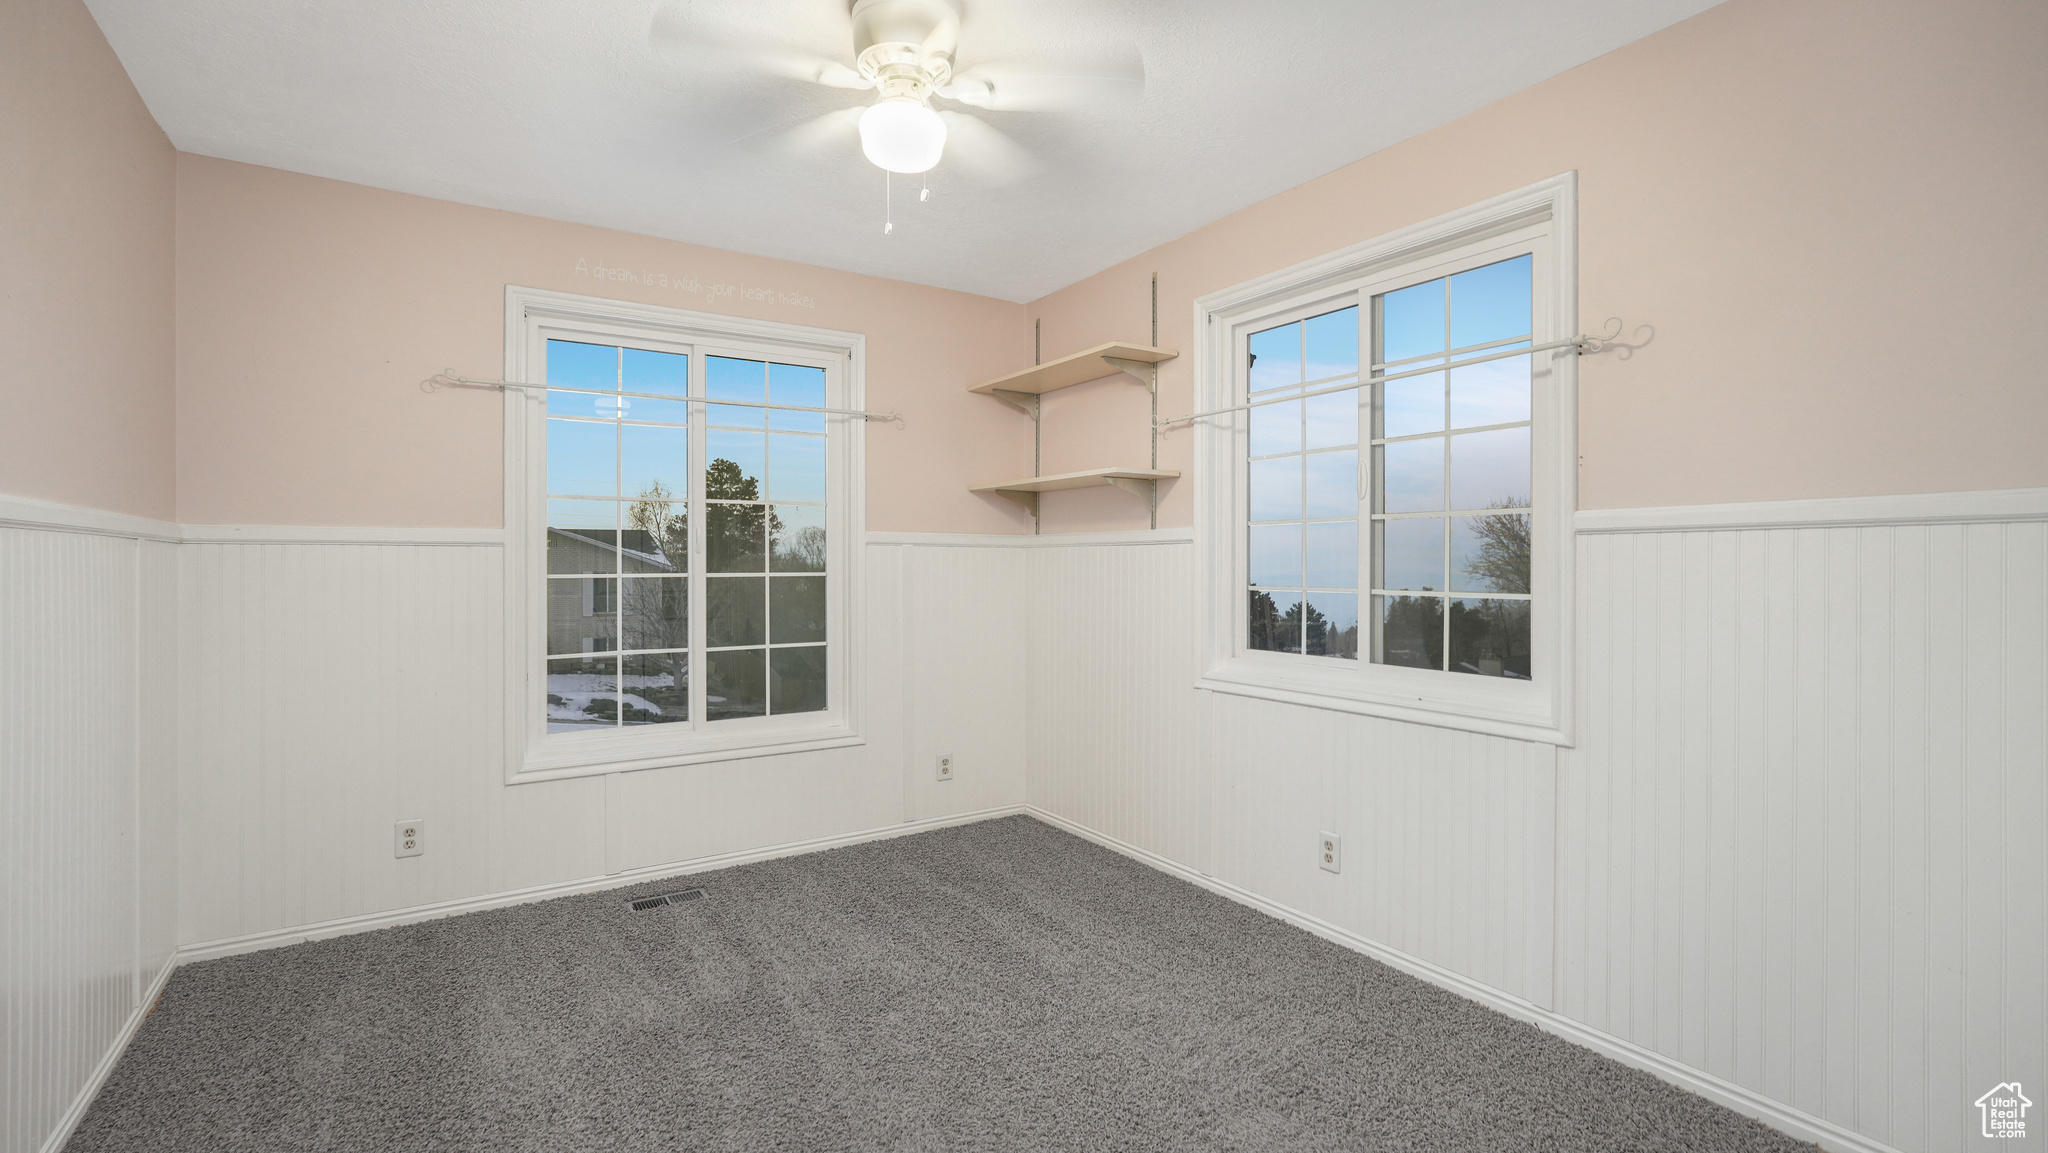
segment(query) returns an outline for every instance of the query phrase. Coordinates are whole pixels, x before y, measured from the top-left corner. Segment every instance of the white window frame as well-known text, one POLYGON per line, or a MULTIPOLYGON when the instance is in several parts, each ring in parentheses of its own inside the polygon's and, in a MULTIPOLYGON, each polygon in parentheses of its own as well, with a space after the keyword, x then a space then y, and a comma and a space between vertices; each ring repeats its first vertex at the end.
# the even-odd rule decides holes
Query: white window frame
MULTIPOLYGON (((504 390, 506 773, 511 784, 836 748, 864 743, 862 678, 853 675, 866 643, 860 536, 864 528, 864 418, 829 416, 827 446, 827 709, 819 712, 723 720, 702 725, 639 726, 605 732, 547 734, 545 718, 546 572, 546 394, 535 389, 504 390)), ((815 364, 826 369, 826 408, 864 408, 865 337, 860 334, 542 290, 506 287, 505 376, 507 381, 540 383, 548 336, 673 342, 692 346, 693 355, 734 355, 815 364)), ((702 572, 705 520, 702 503, 693 503, 689 516, 693 572, 702 572)), ((703 629, 702 604, 692 604, 692 637, 703 629)), ((692 405, 691 420, 701 424, 704 405, 692 405)))
MULTIPOLYGON (((1532 356, 1531 678, 1528 682, 1370 663, 1370 569, 1361 567, 1359 660, 1247 650, 1247 412, 1195 421, 1197 581, 1203 658, 1197 688, 1567 746, 1573 739, 1575 548, 1572 526, 1577 477, 1576 354, 1568 348, 1532 356)), ((1249 333, 1301 316, 1358 303, 1362 319, 1372 312, 1372 298, 1406 280, 1419 281, 1528 251, 1532 253, 1532 344, 1568 339, 1577 333, 1576 173, 1565 173, 1522 189, 1215 293, 1195 301, 1195 412, 1245 404, 1240 352, 1249 333)), ((1370 453, 1361 442, 1360 469, 1370 469, 1370 453)), ((1361 514, 1361 538, 1370 539, 1370 519, 1361 514)), ((1370 342, 1361 340, 1361 361, 1369 359, 1370 342)))

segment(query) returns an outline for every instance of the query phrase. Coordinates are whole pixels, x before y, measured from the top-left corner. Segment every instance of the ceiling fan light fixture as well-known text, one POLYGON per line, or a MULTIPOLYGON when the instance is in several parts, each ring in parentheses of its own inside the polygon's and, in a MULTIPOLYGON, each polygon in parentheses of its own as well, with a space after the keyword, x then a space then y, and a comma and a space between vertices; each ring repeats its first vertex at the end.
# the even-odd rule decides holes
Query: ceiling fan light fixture
POLYGON ((909 174, 923 173, 934 167, 941 158, 947 133, 943 120, 922 101, 905 97, 888 97, 864 110, 859 123, 863 152, 872 163, 890 172, 909 174))

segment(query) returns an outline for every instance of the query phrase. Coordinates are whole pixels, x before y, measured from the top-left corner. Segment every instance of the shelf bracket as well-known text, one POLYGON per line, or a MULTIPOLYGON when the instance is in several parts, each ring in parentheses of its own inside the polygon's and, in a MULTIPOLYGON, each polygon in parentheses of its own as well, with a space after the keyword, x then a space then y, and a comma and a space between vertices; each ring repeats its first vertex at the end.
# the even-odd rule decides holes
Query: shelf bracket
POLYGON ((1022 505, 1035 519, 1038 515, 1040 494, 1036 492, 1023 492, 998 490, 996 494, 1022 505))
POLYGON ((1106 477, 1106 482, 1149 502, 1156 498, 1156 480, 1115 477, 1106 477))
POLYGON ((1149 390, 1156 392, 1156 365, 1150 362, 1132 360, 1105 355, 1100 358, 1110 366, 1134 378, 1147 386, 1149 390))
POLYGON ((1001 389, 990 389, 987 394, 1024 412, 1035 420, 1039 419, 1041 398, 1037 394, 1001 389))

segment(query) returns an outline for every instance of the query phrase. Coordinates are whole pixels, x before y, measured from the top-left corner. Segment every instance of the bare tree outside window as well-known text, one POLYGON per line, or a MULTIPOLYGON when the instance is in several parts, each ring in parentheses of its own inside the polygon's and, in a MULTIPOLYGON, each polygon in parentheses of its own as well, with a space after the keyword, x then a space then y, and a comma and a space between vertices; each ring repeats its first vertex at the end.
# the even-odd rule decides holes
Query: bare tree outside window
MULTIPOLYGON (((1479 540, 1477 555, 1466 565, 1466 574, 1475 579, 1475 587, 1497 592, 1530 594, 1531 550, 1531 520, 1527 512, 1497 514, 1473 518, 1470 530, 1479 540)), ((1510 498, 1489 503, 1489 508, 1500 509, 1527 508, 1528 500, 1510 498)))

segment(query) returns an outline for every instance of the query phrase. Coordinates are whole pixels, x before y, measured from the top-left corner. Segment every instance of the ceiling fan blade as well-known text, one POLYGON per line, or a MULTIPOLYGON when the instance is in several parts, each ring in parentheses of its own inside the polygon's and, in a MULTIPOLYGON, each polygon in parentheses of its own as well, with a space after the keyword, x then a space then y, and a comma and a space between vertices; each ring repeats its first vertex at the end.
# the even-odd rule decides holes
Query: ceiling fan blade
POLYGON ((819 62, 811 79, 817 83, 831 87, 854 90, 865 90, 873 87, 873 82, 860 74, 854 67, 837 61, 826 60, 819 62))
POLYGON ((939 113, 947 128, 948 134, 942 165, 956 164, 963 174, 971 176, 979 183, 993 186, 1015 183, 1030 175, 1037 165, 1028 152, 1008 135, 976 117, 947 109, 939 113))
POLYGON ((1142 99, 1145 84, 1142 61, 1133 53, 1128 59, 1091 67, 1032 66, 1021 62, 992 62, 967 68, 936 93, 942 97, 993 111, 1029 111, 1086 109, 1111 104, 1130 104, 1142 99))
POLYGON ((669 0, 654 11, 649 30, 649 42, 658 48, 673 48, 712 53, 739 61, 766 75, 838 88, 867 89, 873 85, 849 64, 822 53, 788 45, 763 45, 755 38, 703 18, 707 8, 693 6, 682 0, 669 0))
POLYGON ((859 146, 858 124, 865 105, 827 112, 787 128, 767 128, 733 139, 728 146, 743 151, 770 153, 797 159, 814 159, 835 149, 851 146, 857 153, 859 146))

